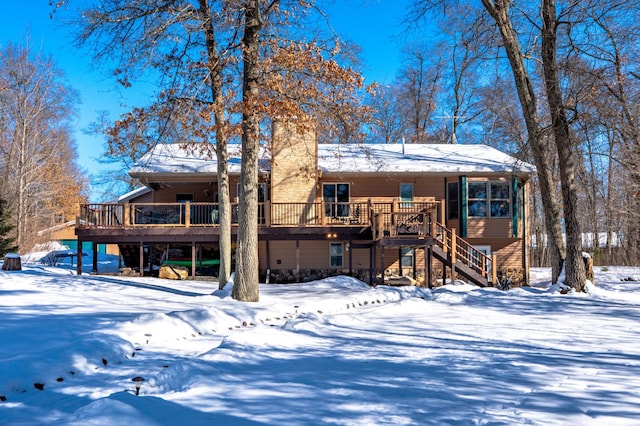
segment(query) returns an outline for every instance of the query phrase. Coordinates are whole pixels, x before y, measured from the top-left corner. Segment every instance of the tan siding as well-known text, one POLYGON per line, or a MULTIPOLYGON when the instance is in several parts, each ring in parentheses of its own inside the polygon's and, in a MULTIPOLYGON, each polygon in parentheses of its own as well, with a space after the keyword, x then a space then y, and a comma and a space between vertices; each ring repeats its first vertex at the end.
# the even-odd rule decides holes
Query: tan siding
POLYGON ((269 241, 269 248, 271 265, 266 265, 265 261, 265 266, 278 270, 283 269, 289 269, 296 270, 296 245, 295 241, 269 241))
POLYGON ((502 239, 498 238, 488 239, 483 238, 481 239, 469 239, 468 241, 475 246, 488 245, 491 247, 492 253, 496 254, 498 269, 510 268, 525 269, 525 264, 523 254, 523 241, 520 239, 502 239))
POLYGON ((258 241, 258 257, 259 265, 261 266, 260 271, 269 268, 269 264, 267 260, 267 244, 271 244, 271 242, 263 241, 265 240, 262 240, 258 241))
POLYGON ((512 222, 512 218, 484 218, 480 219, 476 218, 469 218, 467 224, 467 238, 471 239, 474 238, 509 238, 512 234, 511 226, 512 222))
POLYGON ((449 229, 456 229, 457 236, 458 235, 460 235, 459 231, 460 227, 460 220, 456 219, 457 220, 449 220, 446 225, 449 229))
MULTIPOLYGON (((153 202, 158 203, 176 203, 176 194, 192 194, 194 202, 214 202, 214 194, 216 190, 216 185, 211 185, 207 183, 186 183, 184 184, 173 184, 167 188, 163 188, 157 191, 154 191, 154 197, 153 202)), ((135 200, 136 203, 144 201, 135 200)))
POLYGON ((75 230, 75 224, 69 225, 57 230, 53 232, 48 236, 51 240, 76 239, 75 230))
MULTIPOLYGON (((353 270, 369 269, 370 249, 351 249, 351 256, 352 266, 353 270)), ((349 268, 349 252, 345 252, 345 268, 349 268)))
MULTIPOLYGON (((301 270, 306 269, 325 269, 329 268, 329 241, 311 241, 301 240, 299 243, 299 266, 301 270)), ((271 263, 270 268, 275 270, 286 269, 296 270, 298 266, 296 241, 269 241, 271 263)), ((264 256, 266 267, 266 252, 264 256)), ((348 259, 345 255, 345 264, 348 259)))
POLYGON ((154 197, 155 191, 151 191, 129 201, 131 203, 150 203, 154 202, 154 197))
POLYGON ((414 177, 400 178, 393 176, 378 175, 365 177, 348 177, 324 174, 320 183, 350 183, 350 197, 353 202, 379 199, 387 202, 392 200, 388 198, 399 198, 400 194, 400 183, 414 183, 414 197, 419 198, 423 197, 426 198, 430 197, 441 200, 444 196, 444 184, 442 178, 432 177, 414 177))
MULTIPOLYGON (((300 270, 311 269, 330 269, 329 246, 330 242, 326 240, 316 241, 310 241, 302 240, 299 242, 300 258, 300 270)), ((295 271, 297 267, 296 254, 296 241, 270 241, 269 244, 271 264, 269 268, 273 270, 290 269, 295 271)), ((369 269, 369 249, 352 249, 351 252, 352 270, 369 269)), ((262 242, 260 246, 260 263, 267 269, 266 242, 262 242)), ((347 243, 343 241, 344 249, 343 270, 348 272, 350 251, 346 249, 347 243)))
MULTIPOLYGON (((131 202, 140 203, 148 202, 163 203, 176 203, 176 194, 192 194, 194 198, 194 202, 215 202, 217 190, 217 183, 174 183, 169 187, 160 189, 149 194, 149 197, 141 197, 131 202)), ((232 202, 236 202, 238 195, 237 189, 238 183, 238 178, 234 176, 230 178, 230 197, 232 202)))
POLYGON ((330 263, 329 254, 329 241, 300 241, 300 248, 301 264, 301 269, 324 269, 329 268, 330 263))

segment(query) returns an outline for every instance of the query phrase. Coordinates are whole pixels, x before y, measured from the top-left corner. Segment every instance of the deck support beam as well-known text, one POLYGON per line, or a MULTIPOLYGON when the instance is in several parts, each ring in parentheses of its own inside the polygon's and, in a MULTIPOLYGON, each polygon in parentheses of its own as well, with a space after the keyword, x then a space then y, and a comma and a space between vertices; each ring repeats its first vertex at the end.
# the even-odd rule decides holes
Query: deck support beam
POLYGON ((196 275, 196 246, 195 242, 192 242, 191 247, 191 275, 192 279, 195 279, 196 275))
MULTIPOLYGON (((79 252, 77 262, 76 274, 78 275, 82 275, 82 271, 83 261, 81 254, 81 252, 79 252)), ((78 238, 77 244, 78 242, 78 247, 82 247, 84 241, 82 239, 78 238)))
POLYGON ((143 241, 140 241, 139 246, 139 273, 140 277, 144 277, 144 245, 143 241))
MULTIPOLYGON (((91 272, 95 274, 98 270, 98 245, 95 241, 93 242, 92 243, 92 270, 91 272)), ((78 246, 78 258, 82 258, 82 246, 78 246)))
POLYGON ((425 244, 425 260, 424 258, 425 280, 427 285, 429 289, 433 288, 432 281, 433 275, 432 270, 433 250, 433 246, 430 244, 425 244))
POLYGON ((296 238, 296 281, 300 283, 300 240, 296 238))

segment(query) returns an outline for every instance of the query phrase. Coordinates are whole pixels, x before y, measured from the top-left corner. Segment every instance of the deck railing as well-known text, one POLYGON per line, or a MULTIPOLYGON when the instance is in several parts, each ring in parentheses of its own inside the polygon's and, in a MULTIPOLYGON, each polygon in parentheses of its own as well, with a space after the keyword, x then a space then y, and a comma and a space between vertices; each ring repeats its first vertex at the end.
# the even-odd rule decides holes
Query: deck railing
POLYGON ((449 253, 450 260, 452 264, 459 263, 464 265, 486 278, 491 282, 496 282, 495 256, 488 256, 462 238, 457 235, 455 229, 449 229, 440 223, 435 223, 435 236, 436 244, 445 252, 449 253))
MULTIPOLYGON (((81 204, 78 224, 78 228, 117 228, 140 227, 199 227, 219 225, 219 203, 203 203, 186 202, 182 203, 140 203, 118 204, 81 204)), ((272 203, 258 203, 258 226, 369 226, 371 206, 368 202, 334 203, 272 203)), ((232 224, 238 224, 238 203, 231 203, 232 224)))
MULTIPOLYGON (((375 241, 385 238, 410 239, 433 237, 437 246, 447 254, 452 264, 463 264, 485 277, 491 282, 496 282, 495 256, 489 257, 455 234, 455 229, 448 229, 437 220, 445 215, 442 201, 400 202, 396 200, 388 202, 371 200, 364 202, 336 203, 328 202, 294 203, 275 203, 267 202, 258 204, 258 226, 284 227, 345 226, 370 227, 375 241)), ((154 227, 203 227, 219 225, 219 212, 217 203, 205 203, 185 202, 178 203, 81 204, 77 224, 77 228, 115 228, 154 227)), ((237 224, 238 216, 238 203, 231 203, 232 224, 237 224)))

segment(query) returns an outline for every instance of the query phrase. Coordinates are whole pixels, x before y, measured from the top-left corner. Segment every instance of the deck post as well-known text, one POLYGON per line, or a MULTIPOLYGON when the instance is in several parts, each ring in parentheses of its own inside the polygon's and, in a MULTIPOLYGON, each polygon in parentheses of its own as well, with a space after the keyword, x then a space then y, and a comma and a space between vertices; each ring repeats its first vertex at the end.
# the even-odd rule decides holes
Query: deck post
POLYGON ((398 204, 397 199, 394 198, 391 205, 391 212, 390 217, 392 226, 393 225, 395 225, 395 216, 394 214, 397 210, 398 212, 398 204))
POLYGON ((457 249, 456 244, 456 229, 452 227, 451 232, 451 251, 450 255, 451 261, 452 264, 456 262, 456 253, 457 249))
POLYGON ((432 245, 425 243, 425 257, 424 261, 425 265, 425 282, 430 290, 432 287, 432 249, 432 245))
POLYGON ((456 240, 457 238, 456 233, 456 229, 452 227, 451 232, 451 249, 450 254, 451 266, 450 264, 451 270, 451 280, 452 284, 453 284, 455 280, 456 268, 455 264, 456 264, 457 243, 456 240))
POLYGON ((195 241, 192 241, 191 248, 191 275, 192 279, 195 279, 196 275, 196 246, 195 241))
POLYGON ((191 222, 191 203, 190 201, 186 201, 182 207, 184 208, 185 227, 189 229, 191 222))
POLYGON ((300 242, 297 238, 296 241, 296 278, 297 282, 300 282, 300 242))
POLYGON ((497 282, 497 255, 494 253, 492 253, 491 258, 491 277, 493 286, 496 286, 497 282))
POLYGON ((140 277, 144 277, 144 244, 141 240, 139 246, 139 273, 140 277))
POLYGON ((271 212, 272 206, 270 201, 266 200, 264 203, 264 216, 265 214, 264 222, 265 226, 271 227, 271 212))
POLYGON ((385 255, 384 257, 385 252, 385 248, 383 246, 381 249, 381 271, 382 285, 385 285, 385 255))
POLYGON ((350 239, 347 244, 347 249, 349 253, 349 275, 352 276, 353 276, 352 262, 352 240, 350 239))
MULTIPOLYGON (((92 273, 97 273, 98 271, 98 245, 94 240, 92 243, 92 273)), ((78 247, 78 262, 82 255, 82 247, 80 244, 78 247)))
MULTIPOLYGON (((414 281, 415 280, 417 280, 417 256, 416 249, 414 248, 412 248, 413 255, 412 260, 412 265, 413 273, 412 273, 414 281)), ((401 264, 401 260, 400 258, 400 262, 401 264)))
POLYGON ((377 252, 376 248, 378 243, 374 241, 370 251, 370 283, 372 286, 375 282, 375 278, 377 275, 377 264, 376 260, 377 256, 377 252))
MULTIPOLYGON (((79 254, 82 252, 79 252, 77 263, 76 274, 78 275, 82 275, 82 256, 79 254)), ((82 241, 80 238, 78 238, 77 243, 78 243, 78 247, 82 247, 83 243, 83 239, 82 241)))
MULTIPOLYGON (((437 222, 436 217, 431 216, 431 237, 436 238, 437 238, 437 222)), ((434 210, 431 214, 432 214, 436 211, 434 210)))
POLYGON ((447 265, 445 260, 443 260, 442 263, 442 285, 446 285, 446 273, 447 265))
POLYGON ((123 226, 127 227, 131 225, 131 204, 127 202, 123 206, 123 226))
POLYGON ((319 216, 321 226, 326 224, 325 211, 325 202, 323 201, 322 200, 319 204, 320 209, 319 216))

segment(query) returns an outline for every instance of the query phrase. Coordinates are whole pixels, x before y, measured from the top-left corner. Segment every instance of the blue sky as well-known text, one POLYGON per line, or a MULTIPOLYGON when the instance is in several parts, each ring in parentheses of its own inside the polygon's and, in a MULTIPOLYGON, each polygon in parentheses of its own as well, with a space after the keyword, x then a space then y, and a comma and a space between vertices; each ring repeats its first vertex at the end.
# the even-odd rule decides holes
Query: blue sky
MULTIPOLYGON (((102 155, 104 139, 86 134, 82 131, 97 119, 99 111, 108 110, 113 119, 125 110, 122 105, 135 103, 135 99, 145 98, 145 93, 136 92, 136 88, 120 93, 113 91, 114 84, 104 72, 92 69, 89 56, 84 52, 79 51, 72 46, 70 31, 57 20, 51 20, 48 0, 22 2, 5 0, 0 18, 0 47, 9 42, 24 45, 28 33, 32 50, 40 50, 52 56, 58 67, 65 72, 69 85, 78 92, 78 117, 75 134, 81 167, 92 173, 105 168, 94 160, 102 155)), ((344 39, 355 42, 362 47, 362 59, 365 65, 364 75, 367 83, 375 81, 388 82, 394 78, 398 65, 402 43, 397 41, 397 36, 402 30, 401 21, 410 0, 354 0, 350 1, 337 1, 327 10, 333 26, 344 39)))

